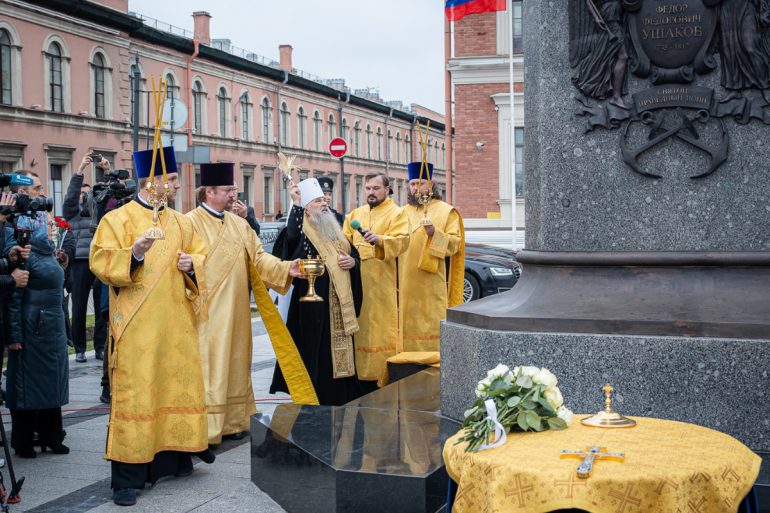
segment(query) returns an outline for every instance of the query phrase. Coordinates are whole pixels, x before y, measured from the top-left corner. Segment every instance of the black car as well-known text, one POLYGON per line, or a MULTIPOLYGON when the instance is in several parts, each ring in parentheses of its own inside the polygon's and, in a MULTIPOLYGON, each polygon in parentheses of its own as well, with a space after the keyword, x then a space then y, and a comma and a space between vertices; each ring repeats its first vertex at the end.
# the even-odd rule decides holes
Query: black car
MULTIPOLYGON (((515 285, 521 273, 521 268, 515 259, 515 255, 513 251, 481 244, 466 243, 464 284, 463 299, 465 303, 510 289, 515 285)), ((276 222, 261 222, 260 227, 260 237, 265 252, 272 252, 273 245, 281 229, 286 225, 284 221, 276 222)))
POLYGON ((521 274, 521 267, 515 259, 515 254, 512 250, 508 250, 481 244, 465 243, 465 275, 463 297, 464 303, 511 289, 517 282, 521 274))

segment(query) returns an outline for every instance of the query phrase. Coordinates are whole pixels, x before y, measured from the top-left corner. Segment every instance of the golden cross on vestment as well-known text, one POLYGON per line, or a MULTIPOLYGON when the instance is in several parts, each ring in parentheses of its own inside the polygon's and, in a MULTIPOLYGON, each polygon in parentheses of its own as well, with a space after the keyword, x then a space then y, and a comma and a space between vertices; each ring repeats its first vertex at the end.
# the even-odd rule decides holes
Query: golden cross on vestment
POLYGON ((610 453, 606 452, 606 447, 592 446, 583 451, 575 451, 563 450, 559 458, 582 458, 583 460, 576 469, 578 477, 584 479, 589 478, 593 468, 593 461, 604 460, 624 462, 624 453, 610 453))
POLYGON ((568 480, 554 480, 554 487, 565 487, 566 495, 565 493, 565 498, 572 499, 574 492, 574 488, 580 486, 585 487, 587 486, 587 482, 576 477, 575 473, 570 473, 568 480))

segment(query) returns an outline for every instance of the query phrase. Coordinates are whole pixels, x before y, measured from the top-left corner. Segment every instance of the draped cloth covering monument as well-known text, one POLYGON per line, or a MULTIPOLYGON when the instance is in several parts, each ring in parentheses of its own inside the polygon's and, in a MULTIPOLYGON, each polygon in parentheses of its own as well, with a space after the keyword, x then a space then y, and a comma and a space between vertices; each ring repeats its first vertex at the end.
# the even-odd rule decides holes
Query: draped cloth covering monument
POLYGON ((546 366, 560 376, 560 385, 575 411, 593 411, 601 397, 600 387, 607 381, 617 385, 617 406, 624 414, 666 418, 699 424, 731 434, 755 450, 770 450, 768 433, 770 375, 770 304, 767 300, 770 260, 770 139, 770 2, 749 0, 530 0, 524 3, 526 245, 517 257, 524 267, 521 280, 511 291, 451 309, 442 330, 442 412, 458 419, 472 399, 476 381, 499 362, 546 366))

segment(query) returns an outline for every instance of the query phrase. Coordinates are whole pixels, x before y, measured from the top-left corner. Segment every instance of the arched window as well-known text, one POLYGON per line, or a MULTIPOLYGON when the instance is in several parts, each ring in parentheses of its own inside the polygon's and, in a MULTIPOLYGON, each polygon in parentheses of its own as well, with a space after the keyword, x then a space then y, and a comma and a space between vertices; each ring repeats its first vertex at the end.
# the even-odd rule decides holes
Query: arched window
POLYGON ((225 87, 220 87, 217 95, 219 128, 219 133, 220 137, 228 137, 228 108, 229 98, 225 87))
POLYGON ((194 130, 196 134, 203 134, 203 101, 204 93, 200 81, 196 80, 193 84, 192 90, 193 100, 193 114, 194 130))
POLYGON ((250 107, 249 96, 248 92, 243 92, 239 100, 241 109, 241 136, 242 140, 246 141, 250 139, 250 107))
POLYGON ((177 97, 175 90, 176 84, 174 77, 171 73, 166 73, 165 79, 167 82, 167 90, 166 95, 167 99, 172 99, 177 97))
POLYGON ((396 163, 401 163, 401 136, 399 131, 396 135, 396 163))
POLYGON ((264 97, 261 103, 261 111, 263 142, 269 145, 272 141, 270 136, 271 128, 271 108, 269 99, 266 97, 264 97))
POLYGON ((305 113, 304 108, 300 106, 297 113, 298 121, 298 146, 304 149, 306 146, 306 123, 307 117, 305 113))
POLYGON ((367 155, 367 159, 371 160, 372 158, 372 132, 371 125, 367 124, 366 129, 366 143, 367 155))
POLYGON ((360 121, 355 121, 354 126, 354 134, 353 138, 354 154, 356 157, 360 157, 360 134, 361 130, 360 125, 360 121))
POLYGON ((55 112, 64 112, 63 91, 62 60, 62 49, 58 43, 52 42, 48 48, 47 56, 49 61, 49 94, 51 110, 55 112))
POLYGON ((104 59, 101 53, 94 54, 92 66, 94 77, 94 113, 97 118, 105 118, 105 66, 104 59))
POLYGON ((337 137, 337 134, 335 130, 336 126, 335 120, 334 116, 330 113, 328 121, 328 125, 329 141, 330 141, 336 137, 337 137))
POLYGON ((441 167, 445 169, 446 169, 446 153, 445 144, 442 144, 441 149, 441 167))
POLYGON ((10 105, 12 102, 12 80, 11 39, 9 33, 4 29, 0 29, 0 104, 10 105))
POLYGON ((321 147, 322 120, 319 112, 315 111, 313 116, 314 132, 314 151, 320 151, 321 147))
POLYGON ((280 143, 282 146, 286 146, 289 144, 290 122, 290 111, 288 110, 288 106, 286 102, 282 102, 280 109, 280 120, 281 124, 280 129, 280 143))
POLYGON ((348 123, 346 118, 343 118, 342 123, 342 133, 341 137, 347 141, 349 140, 349 128, 348 123))
POLYGON ((377 127, 377 160, 382 160, 382 131, 381 127, 377 127))
POLYGON ((439 147, 439 146, 438 142, 435 142, 434 147, 434 158, 433 162, 435 162, 437 166, 438 165, 439 147))
POLYGON ((388 162, 392 162, 393 158, 392 152, 392 148, 393 138, 392 133, 390 129, 388 129, 387 134, 387 149, 386 147, 387 154, 387 158, 388 162))

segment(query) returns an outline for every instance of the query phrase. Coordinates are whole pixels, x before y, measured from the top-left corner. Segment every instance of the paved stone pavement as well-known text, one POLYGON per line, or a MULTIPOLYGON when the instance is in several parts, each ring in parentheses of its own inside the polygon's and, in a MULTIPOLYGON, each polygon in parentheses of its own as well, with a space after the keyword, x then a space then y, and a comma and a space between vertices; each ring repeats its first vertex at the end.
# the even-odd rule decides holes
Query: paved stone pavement
MULTIPOLYGON (((70 455, 56 455, 46 452, 31 460, 13 459, 16 476, 25 476, 21 503, 11 506, 11 512, 24 511, 38 513, 122 512, 205 513, 234 512, 277 513, 285 511, 250 481, 250 439, 225 442, 217 451, 215 464, 207 465, 194 458, 195 468, 193 475, 186 478, 166 478, 140 492, 137 505, 132 508, 115 506, 111 501, 110 466, 104 458, 108 408, 99 402, 102 362, 94 359, 91 351, 86 364, 79 364, 70 358, 70 403, 64 407, 64 425, 68 435, 63 443, 71 448, 70 455)), ((285 395, 269 396, 268 389, 272 376, 275 357, 261 321, 255 318, 252 376, 258 409, 265 414, 271 414, 276 404, 287 399, 285 395)), ((10 417, 7 409, 1 408, 6 431, 10 433, 10 417)), ((11 488, 7 466, 1 470, 7 486, 11 488)))

